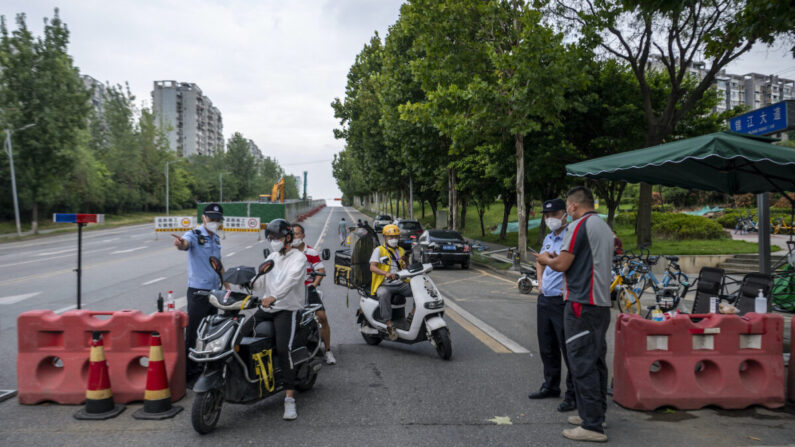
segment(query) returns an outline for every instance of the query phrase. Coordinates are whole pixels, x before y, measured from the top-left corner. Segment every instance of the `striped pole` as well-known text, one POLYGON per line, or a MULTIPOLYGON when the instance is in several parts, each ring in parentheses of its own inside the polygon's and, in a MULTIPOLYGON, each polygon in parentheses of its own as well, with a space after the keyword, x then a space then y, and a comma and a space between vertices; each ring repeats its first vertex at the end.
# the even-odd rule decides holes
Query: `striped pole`
POLYGON ((125 409, 125 405, 115 404, 113 400, 109 376, 108 367, 104 354, 104 345, 101 333, 96 330, 92 335, 92 339, 90 343, 89 370, 89 375, 86 393, 86 400, 85 407, 74 414, 75 418, 81 420, 102 420, 114 417, 121 413, 125 409))
POLYGON ((167 375, 160 334, 157 332, 153 332, 150 341, 150 348, 143 408, 134 413, 133 417, 137 419, 159 420, 173 417, 178 413, 184 409, 180 406, 171 406, 171 395, 167 375))

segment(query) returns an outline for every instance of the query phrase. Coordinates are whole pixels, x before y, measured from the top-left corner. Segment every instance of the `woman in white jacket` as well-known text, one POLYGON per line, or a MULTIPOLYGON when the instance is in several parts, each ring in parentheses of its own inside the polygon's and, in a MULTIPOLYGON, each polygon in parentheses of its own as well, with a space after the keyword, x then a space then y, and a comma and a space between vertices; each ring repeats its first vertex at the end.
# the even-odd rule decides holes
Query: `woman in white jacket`
POLYGON ((269 240, 272 252, 267 259, 275 261, 273 268, 268 274, 259 309, 255 316, 256 321, 272 320, 274 325, 276 352, 282 366, 284 385, 286 392, 284 404, 284 420, 293 420, 297 418, 296 406, 294 397, 295 383, 295 370, 291 357, 292 344, 305 298, 306 257, 301 251, 291 246, 293 235, 291 224, 283 219, 275 219, 266 226, 266 238, 269 240))

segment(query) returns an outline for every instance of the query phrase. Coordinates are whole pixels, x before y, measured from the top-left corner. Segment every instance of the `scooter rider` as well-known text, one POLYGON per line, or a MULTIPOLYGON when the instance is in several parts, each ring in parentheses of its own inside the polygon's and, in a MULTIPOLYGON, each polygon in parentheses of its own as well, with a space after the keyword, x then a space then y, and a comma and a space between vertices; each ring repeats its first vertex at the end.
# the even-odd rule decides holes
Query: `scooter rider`
POLYGON ((293 339, 305 298, 306 257, 301 251, 292 246, 293 238, 293 231, 289 222, 283 219, 275 219, 268 224, 265 231, 272 251, 267 260, 274 260, 274 266, 268 275, 260 307, 255 316, 256 321, 271 320, 274 324, 276 352, 282 362, 284 386, 286 391, 283 419, 288 420, 297 419, 296 403, 294 398, 295 382, 295 369, 290 356, 293 339))
POLYGON ((407 265, 408 261, 407 254, 404 249, 398 246, 400 231, 396 224, 385 225, 382 231, 385 243, 375 248, 370 259, 370 271, 372 272, 371 293, 378 297, 381 317, 385 320, 390 341, 397 340, 398 335, 392 324, 391 296, 397 294, 406 297, 412 297, 412 290, 407 281, 403 281, 398 278, 397 272, 407 265))

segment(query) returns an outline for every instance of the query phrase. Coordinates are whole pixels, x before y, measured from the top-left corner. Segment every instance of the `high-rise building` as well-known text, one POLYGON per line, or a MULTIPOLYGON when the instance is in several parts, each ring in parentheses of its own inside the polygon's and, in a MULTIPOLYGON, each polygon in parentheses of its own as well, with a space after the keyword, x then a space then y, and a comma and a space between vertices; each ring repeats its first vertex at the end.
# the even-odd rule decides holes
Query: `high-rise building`
POLYGON ((104 98, 106 87, 104 84, 89 75, 81 75, 81 79, 86 89, 92 92, 92 95, 90 100, 97 117, 102 117, 104 113, 104 98))
POLYGON ((188 156, 194 154, 211 155, 215 153, 224 151, 223 125, 221 112, 214 106, 211 101, 196 84, 176 81, 155 81, 152 96, 153 112, 157 118, 158 125, 166 133, 171 149, 176 151, 183 156, 188 156))
POLYGON ((257 159, 262 160, 264 157, 261 151, 253 140, 249 139, 247 141, 248 145, 251 155, 257 159))

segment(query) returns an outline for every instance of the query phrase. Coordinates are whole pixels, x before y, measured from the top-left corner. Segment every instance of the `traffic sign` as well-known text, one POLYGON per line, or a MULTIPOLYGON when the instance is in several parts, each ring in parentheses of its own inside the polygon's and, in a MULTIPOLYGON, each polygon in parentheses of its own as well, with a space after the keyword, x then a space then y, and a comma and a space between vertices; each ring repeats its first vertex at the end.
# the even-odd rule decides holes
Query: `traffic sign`
POLYGON ((187 231, 196 226, 196 217, 190 216, 160 216, 155 218, 155 232, 182 232, 187 231))
POLYGON ((247 217, 225 216, 223 219, 223 223, 222 227, 223 231, 238 232, 260 232, 260 217, 247 217))
POLYGON ((745 113, 729 119, 729 127, 732 132, 741 133, 752 135, 769 135, 778 133, 795 128, 795 100, 783 101, 745 113))

